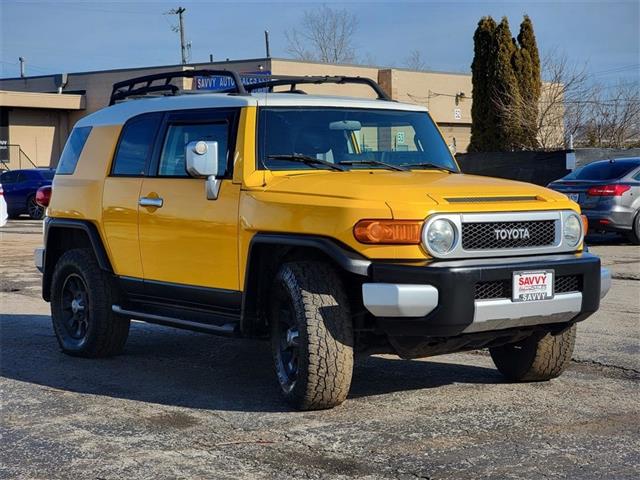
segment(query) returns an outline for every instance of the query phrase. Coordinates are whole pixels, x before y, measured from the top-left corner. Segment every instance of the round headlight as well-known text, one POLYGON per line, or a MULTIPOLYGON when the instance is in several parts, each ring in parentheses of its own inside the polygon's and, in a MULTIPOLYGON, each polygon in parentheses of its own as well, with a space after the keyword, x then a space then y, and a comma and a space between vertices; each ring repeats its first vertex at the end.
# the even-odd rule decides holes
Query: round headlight
POLYGON ((564 225, 563 233, 564 239, 569 246, 574 247, 580 243, 582 235, 582 222, 580 218, 576 215, 571 215, 566 218, 564 225))
POLYGON ((443 219, 439 219, 432 222, 428 227, 426 234, 426 241, 428 249, 437 254, 446 254, 453 248, 456 237, 456 233, 454 225, 449 220, 443 219))

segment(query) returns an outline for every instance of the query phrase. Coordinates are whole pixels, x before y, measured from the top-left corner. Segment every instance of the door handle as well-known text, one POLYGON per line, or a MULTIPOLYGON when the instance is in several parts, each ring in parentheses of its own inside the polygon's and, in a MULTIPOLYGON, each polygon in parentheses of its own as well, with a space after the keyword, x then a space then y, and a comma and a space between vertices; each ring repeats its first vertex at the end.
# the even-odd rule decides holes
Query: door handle
POLYGON ((148 207, 161 208, 163 205, 163 199, 158 197, 140 197, 139 200, 139 205, 144 207, 148 207))

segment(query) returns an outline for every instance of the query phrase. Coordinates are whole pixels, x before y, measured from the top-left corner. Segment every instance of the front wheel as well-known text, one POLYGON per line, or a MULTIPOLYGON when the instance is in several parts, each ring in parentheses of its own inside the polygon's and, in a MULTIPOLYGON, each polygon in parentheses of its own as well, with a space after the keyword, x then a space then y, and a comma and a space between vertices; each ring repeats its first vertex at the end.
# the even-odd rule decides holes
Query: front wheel
POLYGON ((558 377, 569 365, 574 348, 576 335, 576 324, 558 335, 548 334, 541 338, 534 336, 529 337, 519 342, 498 347, 490 348, 490 353, 496 367, 508 380, 521 382, 538 381, 545 381, 558 377))
POLYGON ((108 274, 101 270, 92 252, 87 249, 73 249, 64 253, 56 263, 52 277, 51 294, 51 307, 53 328, 58 342, 63 352, 74 356, 89 357, 107 357, 121 352, 128 336, 130 321, 114 314, 112 310, 115 288, 108 274))
POLYGON ((353 329, 348 301, 341 279, 330 265, 314 261, 284 263, 275 278, 269 311, 272 349, 276 373, 283 395, 292 405, 301 410, 314 410, 331 408, 340 404, 346 399, 350 387, 353 368, 353 329))

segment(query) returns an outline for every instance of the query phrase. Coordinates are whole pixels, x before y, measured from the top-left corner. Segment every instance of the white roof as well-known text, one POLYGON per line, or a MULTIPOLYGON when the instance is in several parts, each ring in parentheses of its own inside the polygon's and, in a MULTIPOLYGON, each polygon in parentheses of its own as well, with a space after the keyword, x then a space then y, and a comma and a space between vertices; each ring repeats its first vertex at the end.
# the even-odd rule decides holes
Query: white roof
POLYGON ((427 111, 426 107, 418 105, 381 100, 346 97, 322 96, 281 93, 255 93, 245 96, 216 93, 186 93, 181 95, 173 96, 144 98, 127 100, 112 106, 104 108, 84 117, 77 122, 76 126, 122 125, 130 118, 143 113, 165 111, 210 108, 223 108, 251 106, 284 106, 307 107, 333 107, 382 109, 408 111, 427 111))

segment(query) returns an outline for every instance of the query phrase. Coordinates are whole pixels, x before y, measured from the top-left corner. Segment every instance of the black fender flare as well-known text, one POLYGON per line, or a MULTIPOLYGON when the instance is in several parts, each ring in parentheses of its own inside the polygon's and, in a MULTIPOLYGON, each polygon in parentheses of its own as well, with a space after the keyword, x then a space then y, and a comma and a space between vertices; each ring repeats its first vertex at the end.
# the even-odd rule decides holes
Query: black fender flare
POLYGON ((350 248, 334 239, 328 237, 299 234, 265 233, 256 233, 249 244, 245 273, 244 286, 242 298, 241 331, 251 334, 252 324, 256 321, 258 313, 258 301, 257 297, 258 283, 258 276, 254 270, 259 268, 255 253, 256 247, 266 245, 308 248, 318 250, 330 258, 343 270, 355 275, 364 277, 368 276, 371 261, 350 248))
MULTIPOLYGON (((105 248, 97 228, 92 222, 87 220, 47 217, 44 224, 44 235, 43 282, 42 290, 43 298, 48 301, 50 297, 50 288, 54 265, 59 255, 57 255, 61 249, 59 245, 50 245, 50 241, 53 236, 53 232, 68 231, 82 231, 88 238, 98 264, 101 269, 111 273, 113 272, 112 266, 105 248)), ((72 249, 76 246, 72 244, 72 249)))

